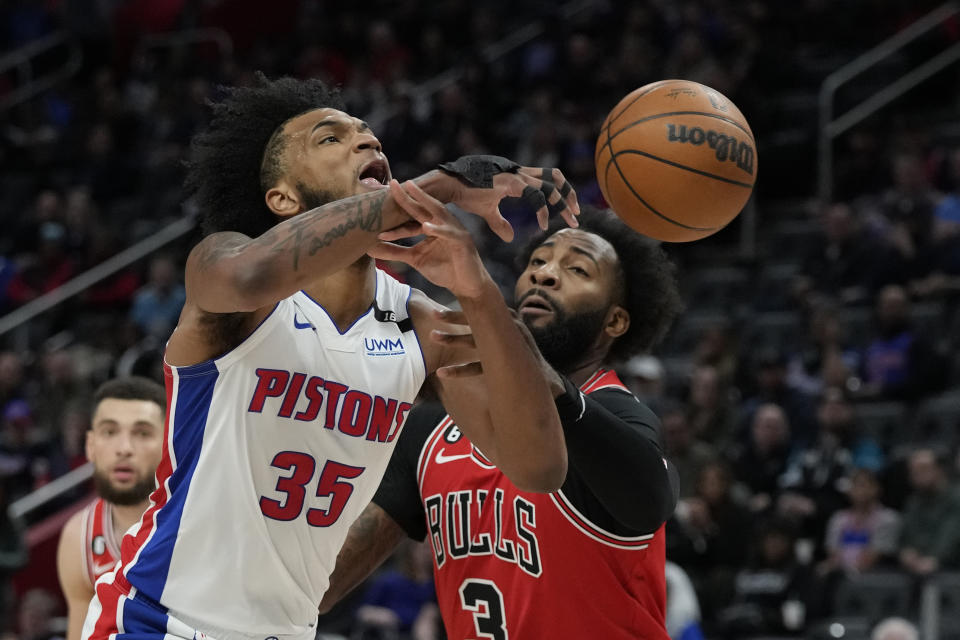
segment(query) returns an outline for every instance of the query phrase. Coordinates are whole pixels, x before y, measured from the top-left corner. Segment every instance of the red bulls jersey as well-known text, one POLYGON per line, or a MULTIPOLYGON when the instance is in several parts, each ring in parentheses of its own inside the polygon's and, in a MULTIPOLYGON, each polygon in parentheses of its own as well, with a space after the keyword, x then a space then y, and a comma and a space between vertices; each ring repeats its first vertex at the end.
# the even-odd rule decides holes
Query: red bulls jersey
MULTIPOLYGON (((416 481, 426 523, 426 533, 434 552, 435 581, 439 605, 449 638, 507 640, 600 638, 604 640, 669 639, 664 628, 665 603, 665 552, 663 527, 646 535, 620 536, 595 524, 576 507, 565 492, 572 482, 568 479, 561 490, 548 495, 520 491, 460 433, 447 415, 428 434, 415 463, 416 481)), ((599 371, 580 389, 585 393, 614 388, 617 394, 629 393, 613 372, 599 371)))
POLYGON ((111 570, 120 558, 119 545, 114 533, 112 514, 112 504, 101 498, 97 498, 84 509, 82 519, 82 554, 85 570, 92 586, 100 576, 111 570))

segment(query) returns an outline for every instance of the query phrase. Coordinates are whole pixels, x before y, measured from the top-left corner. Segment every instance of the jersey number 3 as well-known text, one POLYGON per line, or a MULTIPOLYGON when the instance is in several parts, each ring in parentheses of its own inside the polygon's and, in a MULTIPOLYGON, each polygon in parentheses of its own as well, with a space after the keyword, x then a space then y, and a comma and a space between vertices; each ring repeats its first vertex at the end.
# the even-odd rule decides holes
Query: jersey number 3
MULTIPOLYGON (((282 521, 290 521, 299 517, 302 512, 306 496, 306 485, 312 481, 316 467, 316 461, 311 455, 301 452, 283 451, 276 454, 271 464, 272 467, 293 472, 288 476, 282 476, 277 479, 276 491, 287 495, 282 502, 262 496, 259 501, 262 513, 269 518, 282 521)), ((316 508, 309 508, 306 513, 306 519, 309 525, 317 527, 328 527, 337 521, 346 505, 354 489, 353 485, 347 481, 361 475, 366 468, 352 466, 328 460, 320 472, 315 495, 322 498, 330 497, 330 504, 326 509, 316 508)))
POLYGON ((478 637, 496 640, 508 640, 508 636, 504 614, 504 603, 502 594, 494 582, 486 579, 466 579, 461 585, 459 589, 461 604, 464 609, 473 613, 475 630, 478 637))

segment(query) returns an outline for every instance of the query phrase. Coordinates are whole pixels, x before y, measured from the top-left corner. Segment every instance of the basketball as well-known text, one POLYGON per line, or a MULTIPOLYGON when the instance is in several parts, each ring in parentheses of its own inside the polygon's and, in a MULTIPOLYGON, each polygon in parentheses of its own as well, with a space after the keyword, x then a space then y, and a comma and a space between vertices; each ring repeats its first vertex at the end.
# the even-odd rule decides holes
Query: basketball
POLYGON ((679 79, 658 81, 637 89, 626 96, 610 111, 602 126, 596 146, 595 163, 598 182, 605 199, 618 216, 640 233, 666 242, 688 242, 711 235, 730 223, 741 211, 752 193, 757 169, 756 145, 750 127, 740 110, 722 94, 700 83, 679 79))

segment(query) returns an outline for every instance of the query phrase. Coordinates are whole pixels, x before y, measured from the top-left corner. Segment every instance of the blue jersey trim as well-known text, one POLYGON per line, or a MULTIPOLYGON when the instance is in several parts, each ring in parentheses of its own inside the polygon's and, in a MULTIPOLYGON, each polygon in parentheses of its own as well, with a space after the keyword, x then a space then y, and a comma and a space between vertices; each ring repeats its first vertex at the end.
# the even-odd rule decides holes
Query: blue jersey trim
POLYGON ((169 494, 168 500, 156 514, 155 531, 126 576, 129 582, 148 597, 159 602, 162 598, 179 529, 184 506, 201 452, 205 428, 215 386, 219 375, 213 363, 202 363, 189 368, 204 366, 193 375, 177 378, 176 406, 172 408, 172 453, 176 466, 167 482, 169 494))

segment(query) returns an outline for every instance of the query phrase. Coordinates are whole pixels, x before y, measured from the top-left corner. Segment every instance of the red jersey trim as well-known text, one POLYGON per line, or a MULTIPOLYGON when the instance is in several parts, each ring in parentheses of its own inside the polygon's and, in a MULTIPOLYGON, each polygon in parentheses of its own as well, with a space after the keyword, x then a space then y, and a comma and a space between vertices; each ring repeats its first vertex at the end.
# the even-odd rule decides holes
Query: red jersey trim
POLYGON ((561 490, 548 495, 560 512, 580 531, 592 539, 611 547, 628 550, 642 550, 647 548, 655 533, 633 537, 621 536, 611 533, 592 523, 571 504, 561 490))
POLYGON ((596 371, 580 388, 583 393, 588 394, 601 389, 610 388, 614 388, 628 392, 630 391, 622 382, 617 375, 615 371, 601 368, 596 371))
POLYGON ((99 576, 113 568, 120 556, 120 551, 114 530, 113 519, 113 505, 102 498, 97 498, 84 508, 82 523, 82 557, 85 571, 93 586, 99 576), (94 542, 98 537, 102 537, 104 546, 103 552, 98 554, 94 552, 94 542), (97 563, 96 554, 107 559, 107 563, 97 563))

